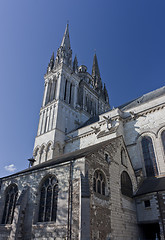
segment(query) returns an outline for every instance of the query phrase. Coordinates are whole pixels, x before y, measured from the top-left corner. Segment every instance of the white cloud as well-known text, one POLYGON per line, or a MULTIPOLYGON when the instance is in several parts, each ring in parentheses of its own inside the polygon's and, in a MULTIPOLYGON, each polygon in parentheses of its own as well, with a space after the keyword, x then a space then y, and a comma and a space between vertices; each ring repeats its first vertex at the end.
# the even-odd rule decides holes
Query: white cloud
POLYGON ((6 171, 13 172, 16 170, 17 170, 14 164, 10 164, 10 165, 4 167, 6 171))

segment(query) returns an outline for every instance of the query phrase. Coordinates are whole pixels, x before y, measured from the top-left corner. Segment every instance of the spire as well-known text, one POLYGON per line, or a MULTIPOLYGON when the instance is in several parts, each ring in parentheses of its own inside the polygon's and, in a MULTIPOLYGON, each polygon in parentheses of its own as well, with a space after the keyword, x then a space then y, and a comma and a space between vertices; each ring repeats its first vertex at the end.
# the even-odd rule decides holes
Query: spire
POLYGON ((93 78, 97 77, 100 78, 100 73, 99 69, 98 64, 96 53, 94 55, 93 63, 92 72, 92 76, 93 78))
POLYGON ((69 31, 69 25, 67 24, 64 35, 62 40, 61 45, 58 50, 57 53, 56 59, 55 62, 55 66, 56 66, 61 63, 63 63, 69 67, 72 68, 72 52, 70 44, 69 31))
POLYGON ((74 72, 78 72, 78 62, 76 54, 73 62, 73 70, 74 72))
POLYGON ((61 47, 65 48, 65 50, 67 50, 71 48, 70 44, 69 31, 69 24, 67 24, 63 38, 61 43, 61 47))
POLYGON ((97 58, 96 53, 95 53, 93 61, 92 71, 92 75, 94 88, 98 90, 98 91, 102 91, 102 83, 100 75, 100 71, 99 70, 97 58))

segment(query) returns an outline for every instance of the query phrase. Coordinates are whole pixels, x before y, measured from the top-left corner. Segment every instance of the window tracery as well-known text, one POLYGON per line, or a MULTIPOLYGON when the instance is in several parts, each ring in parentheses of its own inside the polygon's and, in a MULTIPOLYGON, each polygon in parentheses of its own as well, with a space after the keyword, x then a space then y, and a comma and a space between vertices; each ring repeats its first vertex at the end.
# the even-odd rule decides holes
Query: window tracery
POLYGON ((147 136, 144 136, 142 139, 141 143, 142 147, 144 161, 145 165, 146 173, 147 177, 149 177, 154 176, 158 174, 158 171, 156 161, 155 154, 152 141, 151 137, 147 136))
POLYGON ((39 212, 39 216, 38 220, 39 222, 43 222, 56 221, 57 204, 58 192, 58 182, 55 176, 50 176, 46 178, 41 187, 40 198, 39 212))
POLYGON ((3 214, 2 223, 3 224, 12 224, 14 213, 16 203, 18 194, 18 187, 14 184, 10 186, 9 185, 7 192, 6 191, 5 206, 3 214))
POLYGON ((127 172, 125 171, 123 171, 121 175, 121 193, 126 196, 131 197, 133 196, 133 191, 132 182, 127 172))
POLYGON ((94 192, 98 193, 102 195, 105 195, 105 178, 102 172, 98 170, 96 170, 94 174, 93 181, 93 188, 94 192))

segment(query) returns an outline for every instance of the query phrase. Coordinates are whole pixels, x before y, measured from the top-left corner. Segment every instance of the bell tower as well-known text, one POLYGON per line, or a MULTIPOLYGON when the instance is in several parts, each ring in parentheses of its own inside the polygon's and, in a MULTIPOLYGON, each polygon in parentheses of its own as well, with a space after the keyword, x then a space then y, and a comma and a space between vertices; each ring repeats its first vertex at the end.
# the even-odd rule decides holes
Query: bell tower
POLYGON ((76 55, 72 65, 72 51, 70 43, 69 30, 69 25, 67 24, 61 44, 57 51, 56 57, 52 54, 50 61, 47 68, 47 72, 44 77, 45 81, 45 86, 42 106, 40 110, 40 115, 37 135, 35 141, 33 154, 35 159, 34 165, 39 164, 64 153, 65 140, 68 133, 77 128, 91 117, 104 111, 109 109, 108 97, 104 95, 105 91, 102 87, 102 84, 96 56, 94 58, 94 62, 91 76, 87 71, 87 67, 83 65, 78 66, 78 61, 76 55))

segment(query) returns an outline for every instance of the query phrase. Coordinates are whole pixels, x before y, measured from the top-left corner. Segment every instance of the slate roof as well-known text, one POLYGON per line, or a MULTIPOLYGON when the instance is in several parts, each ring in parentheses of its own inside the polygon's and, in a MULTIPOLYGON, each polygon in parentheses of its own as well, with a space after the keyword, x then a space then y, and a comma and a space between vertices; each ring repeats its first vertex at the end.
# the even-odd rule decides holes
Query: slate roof
MULTIPOLYGON (((60 156, 47 161, 32 167, 11 175, 0 178, 0 180, 3 179, 13 176, 14 176, 35 170, 41 169, 47 167, 57 165, 62 163, 66 163, 79 158, 87 156, 95 152, 103 147, 107 145, 112 141, 113 143, 114 139, 110 139, 100 143, 78 150, 75 151, 70 153, 64 154, 60 156)), ((117 137, 120 138, 120 137, 121 136, 117 137)))
POLYGON ((150 177, 152 178, 148 178, 143 181, 136 194, 135 193, 135 197, 140 195, 144 195, 144 194, 156 192, 165 190, 165 177, 155 178, 157 177, 150 177))
POLYGON ((129 109, 140 105, 148 102, 151 100, 155 99, 163 95, 165 95, 165 86, 164 86, 160 88, 146 94, 145 94, 138 98, 124 104, 118 107, 120 109, 124 111, 124 110, 128 110, 129 109))

